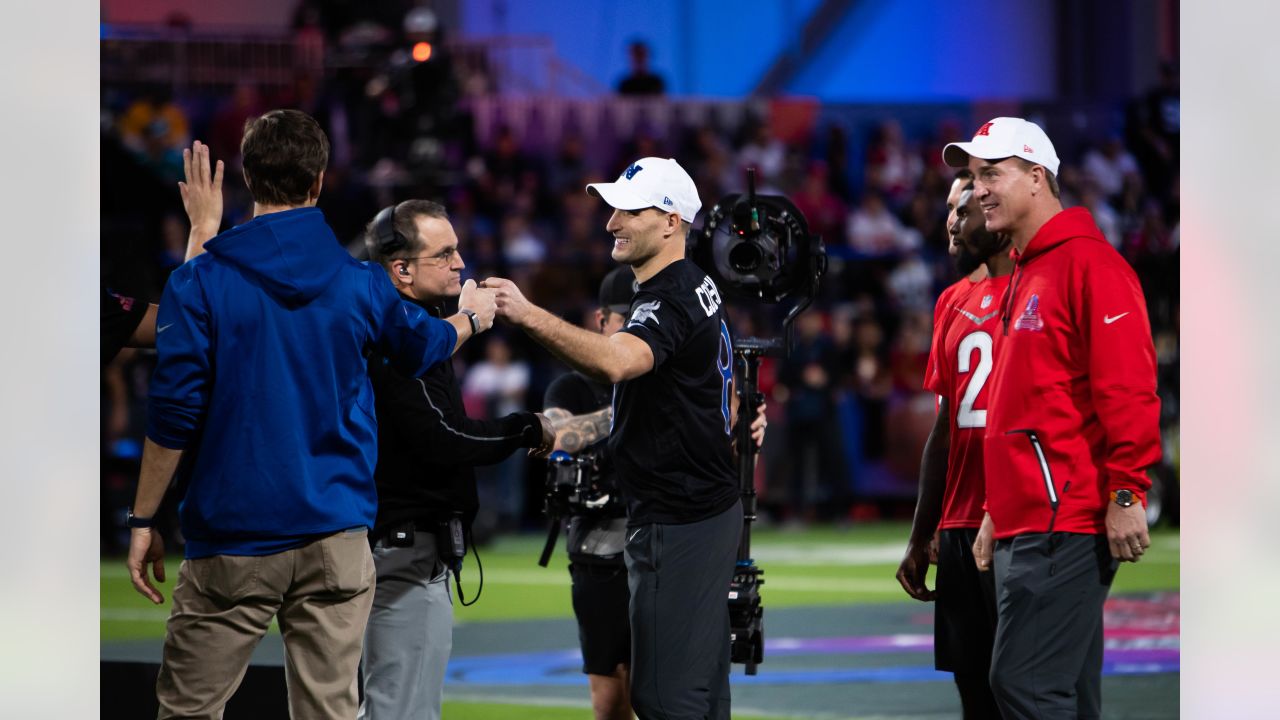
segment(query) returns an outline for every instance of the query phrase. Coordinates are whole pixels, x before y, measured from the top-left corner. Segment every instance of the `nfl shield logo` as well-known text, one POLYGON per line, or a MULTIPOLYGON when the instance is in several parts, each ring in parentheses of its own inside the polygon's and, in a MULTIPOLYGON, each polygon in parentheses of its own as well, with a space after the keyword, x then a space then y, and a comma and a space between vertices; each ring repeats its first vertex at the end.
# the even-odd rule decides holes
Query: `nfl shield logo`
POLYGON ((989 294, 983 297, 980 304, 980 309, 984 309, 988 308, 991 304, 993 300, 993 296, 989 294))

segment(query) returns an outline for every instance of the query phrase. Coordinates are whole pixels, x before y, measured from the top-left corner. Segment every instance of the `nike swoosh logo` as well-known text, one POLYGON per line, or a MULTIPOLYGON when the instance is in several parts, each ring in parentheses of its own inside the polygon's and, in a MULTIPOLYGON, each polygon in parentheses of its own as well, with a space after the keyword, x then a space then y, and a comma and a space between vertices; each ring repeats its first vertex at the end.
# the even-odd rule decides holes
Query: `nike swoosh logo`
POLYGON ((629 537, 627 543, 631 542, 634 538, 640 531, 640 529, 638 529, 629 537))
POLYGON ((164 331, 173 326, 174 323, 170 323, 165 325, 158 327, 156 331, 158 334, 164 331))
POLYGON ((983 316, 977 316, 970 312, 964 310, 958 307, 953 306, 954 310, 970 320, 977 325, 981 325, 987 321, 992 319, 999 314, 999 310, 994 311, 983 316))
POLYGON ((1111 324, 1131 313, 1127 312, 1113 317, 1109 316, 1104 316, 1104 324, 1111 324))

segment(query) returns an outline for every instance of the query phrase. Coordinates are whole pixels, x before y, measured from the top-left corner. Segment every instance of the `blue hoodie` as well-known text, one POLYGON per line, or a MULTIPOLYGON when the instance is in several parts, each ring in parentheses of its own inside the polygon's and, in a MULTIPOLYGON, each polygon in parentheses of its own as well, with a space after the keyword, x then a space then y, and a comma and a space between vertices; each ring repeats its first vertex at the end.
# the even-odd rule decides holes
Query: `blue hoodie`
POLYGON ((348 528, 374 525, 376 502, 374 475, 377 433, 372 388, 367 375, 366 356, 371 351, 392 359, 410 377, 451 356, 457 337, 452 326, 401 300, 381 267, 356 261, 344 251, 317 208, 302 208, 260 216, 207 242, 206 252, 173 271, 165 288, 157 318, 157 364, 150 388, 147 436, 162 447, 187 450, 178 473, 190 481, 179 511, 189 559, 214 555, 265 555, 300 546, 320 536, 348 528))

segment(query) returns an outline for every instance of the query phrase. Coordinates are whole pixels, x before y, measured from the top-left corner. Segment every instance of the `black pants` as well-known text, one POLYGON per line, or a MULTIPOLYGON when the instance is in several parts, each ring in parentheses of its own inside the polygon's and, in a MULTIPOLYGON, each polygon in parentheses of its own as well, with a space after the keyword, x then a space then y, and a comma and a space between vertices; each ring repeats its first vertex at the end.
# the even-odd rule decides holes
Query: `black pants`
POLYGON ((630 618, 632 630, 631 695, 633 708, 641 720, 728 720, 730 716, 730 632, 727 598, 743 523, 741 504, 736 501, 731 508, 707 520, 681 525, 652 524, 629 528, 625 553, 630 593, 630 618))
POLYGON ((1101 677, 1103 657, 1103 606, 1118 564, 1111 558, 1105 535, 1054 533, 1022 535, 996 542, 994 554, 997 593, 998 623, 990 681, 1005 720, 1097 719, 1101 717, 1101 677))
POLYGON ((602 562, 576 561, 569 566, 572 581, 572 603, 578 626, 584 673, 608 676, 615 672, 619 664, 629 663, 631 658, 630 626, 628 617, 629 595, 627 570, 623 562, 602 562))
POLYGON ((938 670, 953 672, 961 700, 965 720, 986 720, 1000 717, 989 680, 997 621, 994 575, 991 571, 981 572, 977 569, 971 548, 978 533, 976 528, 939 531, 939 552, 937 572, 937 597, 935 611, 935 663, 938 670))

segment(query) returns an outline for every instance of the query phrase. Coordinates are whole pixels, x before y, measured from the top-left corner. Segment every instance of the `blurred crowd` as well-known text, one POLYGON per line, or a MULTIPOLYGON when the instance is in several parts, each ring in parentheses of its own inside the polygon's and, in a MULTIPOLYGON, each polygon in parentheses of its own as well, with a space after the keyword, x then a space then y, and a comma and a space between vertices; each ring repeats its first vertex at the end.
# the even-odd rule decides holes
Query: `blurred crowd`
MULTIPOLYGON (((830 261, 818 299, 796 322, 793 347, 786 359, 766 358, 760 372, 772 427, 756 480, 765 517, 780 522, 841 521, 910 511, 920 453, 934 413, 933 397, 921 390, 936 296, 957 278, 946 251, 945 199, 953 174, 939 158, 943 143, 970 137, 972 116, 963 108, 919 109, 904 123, 892 109, 823 107, 798 126, 774 105, 742 102, 740 108, 658 134, 640 123, 631 134, 606 142, 569 124, 534 139, 505 124, 481 136, 471 100, 485 96, 492 84, 474 62, 454 63, 438 27, 425 22, 415 26, 334 23, 303 4, 294 23, 298 48, 320 60, 300 65, 290 82, 266 84, 247 76, 233 87, 176 93, 169 84, 105 84, 102 94, 102 265, 104 285, 156 302, 169 272, 182 262, 187 229, 176 185, 181 175, 181 148, 200 138, 227 164, 224 229, 249 219, 253 207, 239 174, 238 144, 244 121, 274 107, 298 107, 320 120, 334 146, 319 206, 351 253, 362 257, 364 227, 381 207, 413 196, 440 199, 450 212, 469 277, 503 276, 515 280, 533 301, 580 323, 589 320, 599 282, 612 265, 604 204, 584 193, 585 183, 613 179, 633 159, 653 155, 676 158, 698 182, 704 215, 726 194, 744 190, 746 166, 757 168, 757 191, 790 197, 825 243, 830 261), (405 49, 423 36, 435 43, 430 59, 420 63, 405 49)), ((1060 176, 1064 206, 1087 206, 1110 242, 1135 266, 1146 292, 1160 365, 1169 461, 1176 465, 1179 298, 1178 88, 1175 68, 1167 67, 1158 87, 1098 115, 1110 121, 1079 130, 1067 105, 1025 109, 1053 135, 1063 161, 1060 176)), ((456 358, 470 413, 481 416, 539 407, 544 388, 565 368, 518 333, 497 330, 456 358)), ((103 374, 103 513, 120 511, 133 495, 152 355, 126 349, 103 374)), ((537 524, 544 468, 522 457, 488 471, 523 480, 523 498, 503 494, 499 511, 527 527, 537 524)), ((780 336, 783 307, 732 307, 735 336, 780 336)), ((648 84, 645 103, 679 105, 648 84)), ((104 544, 114 546, 113 523, 104 517, 104 544)))

